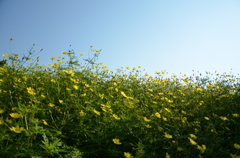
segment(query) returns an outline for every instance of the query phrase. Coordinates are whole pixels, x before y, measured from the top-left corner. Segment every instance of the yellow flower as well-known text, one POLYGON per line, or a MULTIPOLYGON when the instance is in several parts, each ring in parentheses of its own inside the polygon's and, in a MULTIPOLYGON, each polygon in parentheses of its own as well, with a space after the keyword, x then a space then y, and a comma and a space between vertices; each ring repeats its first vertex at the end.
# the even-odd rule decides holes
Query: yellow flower
POLYGON ((239 114, 235 113, 236 114, 232 114, 233 117, 239 117, 239 114))
POLYGON ((167 121, 167 118, 166 117, 162 117, 163 121, 167 121))
POLYGON ((20 133, 25 130, 23 129, 25 128, 17 126, 15 127, 11 127, 10 130, 16 133, 20 133))
POLYGON ((82 53, 78 53, 82 56, 84 56, 84 54, 82 53))
POLYGON ((113 140, 114 144, 120 145, 121 143, 119 139, 115 138, 113 140))
POLYGON ((120 118, 115 114, 113 114, 113 116, 116 120, 120 120, 120 118))
POLYGON ((17 113, 12 113, 9 115, 13 118, 21 118, 23 116, 21 114, 17 113))
POLYGON ((53 60, 56 58, 54 57, 49 58, 52 60, 53 60))
POLYGON ((193 135, 195 134, 190 134, 190 137, 194 139, 197 139, 197 136, 193 135))
POLYGON ((150 128, 152 128, 152 126, 148 124, 146 125, 145 126, 145 127, 150 128))
POLYGON ((210 120, 208 117, 204 117, 206 120, 210 120))
POLYGON ((204 145, 201 146, 197 145, 197 149, 200 150, 201 153, 204 153, 206 149, 206 146, 204 145))
POLYGON ((62 54, 67 54, 67 52, 63 51, 62 54))
POLYGON ((28 93, 31 95, 36 95, 36 94, 33 88, 29 87, 30 88, 27 88, 28 93))
POLYGON ((79 113, 80 116, 84 116, 85 114, 82 109, 79 113))
POLYGON ((133 156, 128 152, 124 152, 124 156, 127 158, 132 158, 133 156))
POLYGON ((14 38, 10 37, 10 40, 14 40, 14 38))
POLYGON ((197 143, 189 137, 187 138, 189 139, 191 144, 193 145, 197 145, 197 143))
POLYGON ((4 113, 5 110, 4 109, 0 109, 0 114, 4 113))
POLYGON ((240 145, 235 143, 234 146, 236 149, 240 149, 240 145))
POLYGON ((221 119, 224 121, 228 120, 227 117, 220 116, 220 120, 221 119))
POLYGON ((143 117, 144 121, 148 122, 152 121, 150 120, 145 117, 143 117))
POLYGON ((165 138, 171 139, 172 137, 172 135, 168 134, 165 132, 165 136, 164 134, 165 138))
POLYGON ((73 88, 77 90, 80 88, 76 85, 74 85, 73 88))
POLYGON ((62 105, 63 101, 64 100, 59 100, 59 104, 60 102, 62 105))
POLYGON ((157 112, 154 114, 157 118, 161 118, 161 115, 157 112))
POLYGON ((167 152, 166 154, 166 158, 170 158, 170 156, 167 152))
POLYGON ((90 49, 91 48, 94 46, 90 45, 90 49))
POLYGON ((56 106, 52 103, 49 103, 50 108, 51 107, 52 107, 56 106))
POLYGON ((48 123, 44 120, 42 120, 44 125, 48 125, 48 123))
POLYGON ((100 115, 100 112, 94 109, 93 112, 98 115, 100 115))

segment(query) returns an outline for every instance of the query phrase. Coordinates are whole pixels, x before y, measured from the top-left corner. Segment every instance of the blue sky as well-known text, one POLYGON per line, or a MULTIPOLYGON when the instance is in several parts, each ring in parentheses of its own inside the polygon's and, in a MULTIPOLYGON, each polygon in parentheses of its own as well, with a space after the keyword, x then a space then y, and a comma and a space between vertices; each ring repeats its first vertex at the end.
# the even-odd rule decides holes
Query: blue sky
POLYGON ((199 1, 191 0, 105 0, 30 0, 0 0, 0 54, 10 53, 9 44, 9 38, 12 37, 16 40, 11 42, 11 51, 17 55, 27 54, 32 45, 35 44, 34 50, 38 52, 41 48, 45 49, 39 54, 42 64, 52 63, 49 57, 54 56, 61 55, 62 51, 69 51, 69 44, 75 52, 87 54, 89 49, 89 45, 93 45, 95 49, 102 49, 98 62, 102 62, 112 70, 128 66, 132 68, 141 65, 141 70, 145 69, 143 73, 147 73, 153 76, 156 72, 165 70, 170 75, 174 74, 178 75, 183 74, 192 75, 194 71, 203 73, 207 72, 230 73, 237 75, 240 71, 240 0, 203 0, 199 1))

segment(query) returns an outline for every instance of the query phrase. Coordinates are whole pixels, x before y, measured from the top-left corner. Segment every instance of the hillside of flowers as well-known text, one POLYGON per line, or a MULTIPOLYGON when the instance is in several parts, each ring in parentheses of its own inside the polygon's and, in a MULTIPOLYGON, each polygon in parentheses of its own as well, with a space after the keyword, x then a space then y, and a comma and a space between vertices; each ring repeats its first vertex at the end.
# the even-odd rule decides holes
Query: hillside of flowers
POLYGON ((112 71, 102 63, 98 63, 97 59, 101 51, 90 46, 89 53, 93 53, 93 58, 86 58, 84 53, 76 53, 72 50, 62 52, 57 57, 51 57, 52 62, 47 65, 38 64, 41 59, 30 49, 29 54, 20 58, 18 54, 11 53, 1 54, 4 59, 0 64, 0 157, 59 158, 160 158, 216 158, 223 157, 240 158, 240 77, 229 74, 221 74, 213 73, 186 75, 165 77, 166 72, 156 72, 156 77, 149 76, 147 73, 143 73, 140 66, 112 71), (78 59, 83 59, 87 63, 80 63, 78 59))

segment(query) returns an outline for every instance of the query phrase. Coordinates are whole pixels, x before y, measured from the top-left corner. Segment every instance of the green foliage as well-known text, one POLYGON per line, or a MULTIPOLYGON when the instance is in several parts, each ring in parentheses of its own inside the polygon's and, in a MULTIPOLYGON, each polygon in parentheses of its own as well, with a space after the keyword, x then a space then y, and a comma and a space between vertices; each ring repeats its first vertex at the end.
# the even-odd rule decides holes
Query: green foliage
MULTIPOLYGON (((158 77, 153 78, 147 74, 142 76, 140 69, 133 68, 129 74, 125 74, 120 68, 116 73, 96 61, 100 51, 91 47, 89 52, 94 52, 94 58, 84 59, 88 64, 80 64, 73 50, 62 53, 70 59, 66 62, 64 57, 50 57, 57 63, 41 66, 31 61, 33 53, 31 48, 28 56, 20 60, 17 54, 7 54, 2 56, 9 62, 0 68, 0 157, 30 157, 34 158, 57 157, 71 158, 128 157, 144 158, 167 157, 235 157, 239 154, 240 132, 240 111, 239 80, 236 76, 213 74, 205 77, 199 76, 192 77, 182 76, 178 78, 174 75, 170 78, 163 77, 165 72, 157 72, 158 77), (23 67, 28 61, 28 65, 23 67), (210 79, 215 76, 215 79, 210 79)), ((37 56, 36 63, 40 60, 37 56)))

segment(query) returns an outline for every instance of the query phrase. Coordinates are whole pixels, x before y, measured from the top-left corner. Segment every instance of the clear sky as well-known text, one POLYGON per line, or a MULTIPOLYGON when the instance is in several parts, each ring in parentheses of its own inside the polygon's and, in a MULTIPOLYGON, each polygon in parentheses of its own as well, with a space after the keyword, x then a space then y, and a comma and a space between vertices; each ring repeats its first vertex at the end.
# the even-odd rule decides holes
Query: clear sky
MULTIPOLYGON (((116 70, 119 68, 128 66, 132 68, 140 65, 142 70, 145 69, 143 73, 147 73, 153 76, 156 72, 165 70, 170 75, 174 74, 178 75, 182 74, 193 75, 192 70, 203 73, 207 72, 230 73, 237 75, 240 71, 240 0, 122 0, 0 0, 0 54, 10 53, 9 44, 9 38, 13 37, 15 40, 11 42, 11 52, 21 55, 23 54, 27 55, 29 50, 34 43, 35 45, 34 49, 37 53, 41 48, 45 49, 39 54, 42 64, 52 63, 49 57, 54 56, 61 55, 62 51, 68 51, 70 46, 77 54, 81 52, 87 55, 89 49, 89 45, 93 45, 95 49, 102 49, 98 62, 103 62, 111 70, 116 70)), ((1 55, 0 60, 3 59, 1 55)))

